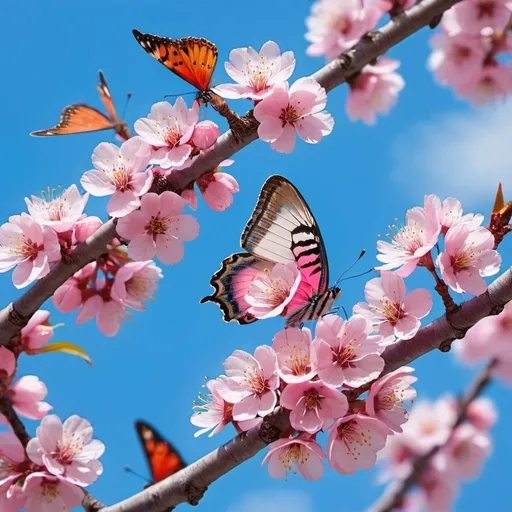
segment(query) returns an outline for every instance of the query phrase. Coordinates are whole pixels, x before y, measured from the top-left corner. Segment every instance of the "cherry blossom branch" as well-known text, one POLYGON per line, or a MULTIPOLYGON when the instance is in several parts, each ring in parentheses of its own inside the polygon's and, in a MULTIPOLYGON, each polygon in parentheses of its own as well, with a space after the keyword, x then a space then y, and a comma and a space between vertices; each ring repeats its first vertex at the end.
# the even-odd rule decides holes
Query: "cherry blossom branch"
POLYGON ((84 497, 82 501, 82 505, 83 509, 87 512, 97 512, 106 506, 99 501, 87 491, 84 488, 84 497))
POLYGON ((30 437, 27 432, 23 423, 18 416, 13 408, 11 402, 6 396, 0 398, 0 413, 6 418, 12 429, 14 433, 21 442, 23 446, 27 445, 30 439, 30 437))
MULTIPOLYGON (((281 433, 290 430, 287 413, 280 411, 265 418, 263 424, 237 437, 176 474, 141 492, 117 504, 101 509, 101 512, 162 512, 181 503, 197 504, 209 485, 240 464, 252 457, 268 444, 278 439, 281 433)), ((422 329, 411 339, 400 341, 386 349, 383 354, 385 366, 381 376, 409 363, 436 348, 447 351, 444 347, 450 347, 451 342, 484 317, 496 313, 512 299, 512 268, 506 271, 490 285, 487 292, 461 305, 460 309, 450 317, 450 323, 444 315, 422 329)), ((462 415, 467 407, 467 400, 462 399, 460 409, 462 415)), ((365 388, 356 391, 355 396, 363 392, 365 388)))
MULTIPOLYGON (((428 452, 424 455, 417 458, 412 465, 411 471, 407 478, 392 485, 377 502, 369 510, 369 512, 391 512, 398 507, 409 490, 418 482, 425 471, 428 467, 431 460, 446 443, 435 446, 428 452)), ((495 361, 491 361, 476 377, 459 401, 456 420, 452 428, 452 433, 466 418, 468 408, 472 401, 479 397, 490 382, 492 377, 492 371, 495 361)))
MULTIPOLYGON (((311 76, 328 91, 332 90, 392 47, 431 22, 437 16, 457 3, 460 0, 424 0, 408 10, 396 16, 382 28, 365 36, 351 49, 332 61, 311 76)), ((114 221, 109 220, 95 234, 77 248, 68 261, 62 261, 55 265, 47 276, 36 283, 16 301, 0 311, 0 346, 8 344, 41 306, 69 277, 102 254, 116 234, 114 221)), ((257 124, 249 111, 242 119, 247 127, 244 133, 235 137, 230 129, 221 136, 211 150, 197 157, 189 168, 171 175, 170 186, 179 193, 205 173, 215 168, 224 160, 232 156, 241 149, 258 138, 257 131, 257 124)))

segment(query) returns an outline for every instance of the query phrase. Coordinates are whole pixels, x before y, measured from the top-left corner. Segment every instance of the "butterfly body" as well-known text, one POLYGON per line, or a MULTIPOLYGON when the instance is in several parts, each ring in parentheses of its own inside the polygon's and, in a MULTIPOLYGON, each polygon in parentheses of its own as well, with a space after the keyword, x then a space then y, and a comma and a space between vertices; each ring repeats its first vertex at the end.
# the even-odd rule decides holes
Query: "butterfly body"
POLYGON ((209 92, 211 79, 217 62, 218 54, 217 46, 203 38, 190 37, 175 39, 142 33, 134 28, 133 33, 137 41, 147 53, 157 60, 175 74, 199 90, 198 97, 206 103, 209 99, 209 92))
POLYGON ((66 135, 80 133, 85 133, 113 129, 122 139, 127 140, 131 135, 125 122, 119 118, 113 102, 112 96, 108 87, 103 73, 100 70, 99 77, 98 92, 107 112, 107 115, 96 109, 86 104, 75 104, 67 106, 62 110, 60 119, 57 125, 52 128, 33 132, 30 134, 33 136, 45 136, 66 135))
POLYGON ((135 427, 145 455, 152 477, 152 483, 158 482, 172 475, 182 469, 187 465, 173 445, 164 439, 157 430, 145 422, 140 420, 135 422, 135 427))
POLYGON ((210 282, 214 289, 214 293, 202 299, 202 303, 212 301, 220 306, 225 321, 235 321, 241 324, 251 323, 257 320, 246 300, 246 296, 253 282, 279 264, 287 265, 293 262, 301 273, 300 283, 293 296, 280 314, 287 318, 287 326, 296 326, 305 321, 318 319, 329 311, 340 294, 340 289, 336 287, 328 288, 328 262, 321 234, 314 218, 306 202, 298 190, 287 180, 280 176, 271 176, 264 185, 253 213, 245 228, 241 238, 241 247, 248 252, 233 254, 224 260, 220 269, 213 276, 210 282))

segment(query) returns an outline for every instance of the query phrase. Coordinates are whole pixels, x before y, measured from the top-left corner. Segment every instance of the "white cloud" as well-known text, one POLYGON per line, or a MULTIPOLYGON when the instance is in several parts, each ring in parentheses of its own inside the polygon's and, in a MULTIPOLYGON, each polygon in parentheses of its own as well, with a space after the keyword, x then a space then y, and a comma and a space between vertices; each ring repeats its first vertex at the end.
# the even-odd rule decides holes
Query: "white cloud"
POLYGON ((417 197, 421 197, 424 193, 435 193, 443 197, 454 196, 461 200, 464 205, 482 201, 492 202, 499 182, 503 183, 505 193, 510 196, 512 192, 512 101, 473 111, 465 112, 452 112, 418 125, 399 137, 393 148, 393 178, 400 182, 417 197))
POLYGON ((230 507, 227 512, 313 512, 313 507, 312 500, 309 494, 299 490, 287 491, 262 491, 258 492, 248 493, 244 497, 239 503, 230 507))

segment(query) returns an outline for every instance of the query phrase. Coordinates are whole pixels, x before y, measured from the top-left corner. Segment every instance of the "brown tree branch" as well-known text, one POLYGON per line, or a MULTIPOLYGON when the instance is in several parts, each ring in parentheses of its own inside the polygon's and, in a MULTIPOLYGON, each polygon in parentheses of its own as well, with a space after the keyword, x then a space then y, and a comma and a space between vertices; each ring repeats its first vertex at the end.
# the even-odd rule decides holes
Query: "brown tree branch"
MULTIPOLYGON (((210 484, 246 460, 252 457, 290 427, 287 415, 279 413, 266 418, 261 428, 254 428, 246 434, 236 437, 225 445, 174 475, 126 500, 105 508, 100 512, 162 512, 181 503, 195 504, 210 484)), ((452 341, 481 319, 494 312, 512 299, 512 269, 509 269, 490 285, 486 293, 463 304, 458 311, 450 317, 451 325, 443 316, 420 330, 411 340, 400 341, 386 349, 383 354, 385 365, 382 375, 386 374, 443 345, 452 341)), ((460 414, 464 414, 467 407, 467 400, 462 400, 461 410, 460 414)), ((475 392, 480 392, 478 386, 475 392)))
MULTIPOLYGON (((434 446, 428 453, 415 459, 410 473, 406 479, 397 482, 389 487, 384 494, 369 510, 369 512, 391 512, 397 508, 407 493, 420 479, 423 474, 427 469, 431 460, 446 443, 434 446)), ((468 408, 471 402, 480 396, 491 380, 493 367, 495 362, 491 361, 477 376, 468 388, 459 402, 456 421, 452 428, 452 435, 455 430, 466 418, 468 408)))
POLYGON ((82 501, 82 505, 83 509, 87 512, 97 512, 106 506, 95 498, 95 497, 90 494, 87 490, 83 489, 84 491, 84 497, 82 501))
POLYGON ((0 397, 0 413, 6 418, 12 429, 14 433, 21 442, 23 446, 27 445, 30 439, 30 437, 27 432, 22 422, 14 410, 11 401, 6 397, 0 397))

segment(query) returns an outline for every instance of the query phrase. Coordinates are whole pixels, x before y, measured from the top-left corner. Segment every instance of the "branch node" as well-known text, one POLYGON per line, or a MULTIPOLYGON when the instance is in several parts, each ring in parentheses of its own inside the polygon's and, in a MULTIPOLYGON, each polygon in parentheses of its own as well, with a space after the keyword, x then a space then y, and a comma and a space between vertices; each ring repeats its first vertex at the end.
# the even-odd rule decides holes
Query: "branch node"
POLYGON ((451 349, 451 345, 454 340, 455 339, 450 339, 442 342, 438 347, 441 352, 446 353, 450 351, 451 349))
POLYGON ((187 502, 193 506, 197 506, 204 495, 208 487, 200 488, 197 487, 192 484, 188 484, 186 488, 187 502))
POLYGON ((14 303, 11 303, 9 306, 8 321, 12 324, 21 329, 21 328, 25 327, 28 322, 29 318, 19 313, 16 309, 14 303))
POLYGON ((259 432, 259 436, 266 444, 270 444, 276 441, 280 438, 281 432, 279 428, 274 425, 270 424, 269 422, 264 419, 264 420, 260 427, 259 432))

